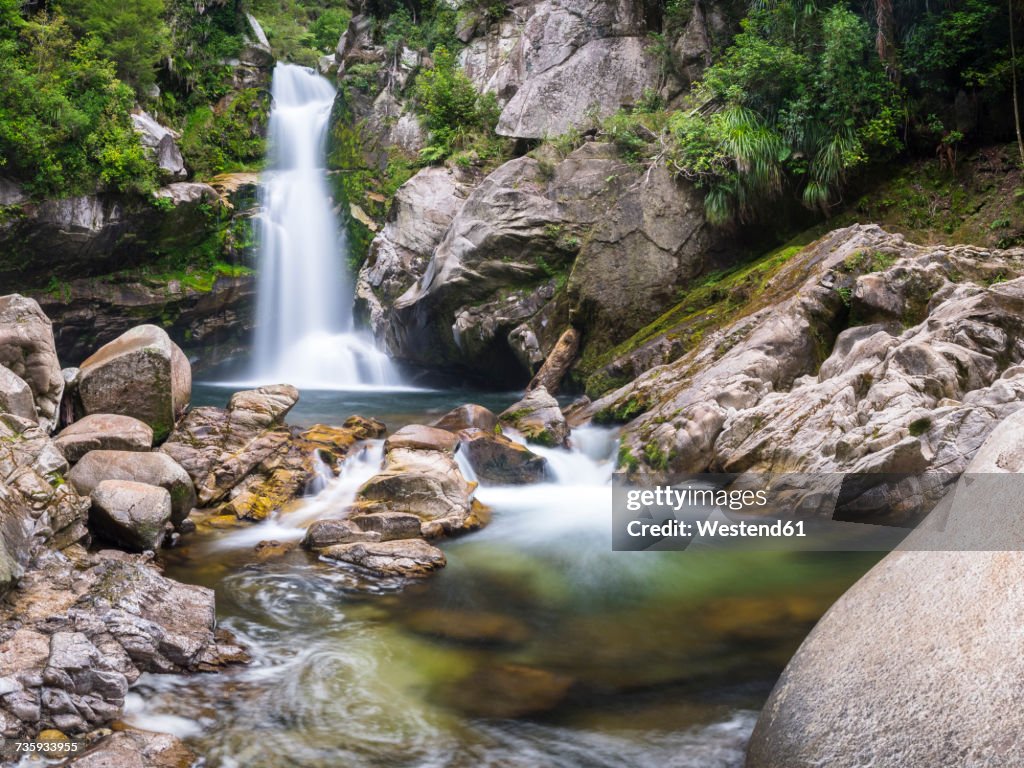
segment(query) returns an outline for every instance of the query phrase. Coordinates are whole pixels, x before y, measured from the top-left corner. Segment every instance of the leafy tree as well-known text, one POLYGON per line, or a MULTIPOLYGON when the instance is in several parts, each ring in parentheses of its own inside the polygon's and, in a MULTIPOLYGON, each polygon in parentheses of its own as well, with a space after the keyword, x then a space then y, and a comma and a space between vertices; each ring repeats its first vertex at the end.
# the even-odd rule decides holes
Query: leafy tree
POLYGON ((478 94, 472 82, 458 69, 456 56, 444 46, 439 46, 433 52, 433 67, 421 73, 416 82, 415 93, 417 110, 420 114, 422 123, 430 132, 430 143, 423 151, 424 158, 431 162, 443 159, 459 147, 465 145, 473 133, 482 132, 490 133, 499 116, 499 110, 494 94, 478 94))
POLYGON ((146 156, 129 118, 135 95, 130 88, 115 77, 114 65, 101 56, 102 44, 95 36, 77 42, 62 16, 41 15, 20 25, 20 34, 0 39, 0 71, 4 71, 4 86, 0 90, 0 167, 24 181, 28 191, 38 195, 63 196, 105 188, 136 193, 154 188, 157 168, 146 156))
POLYGON ((885 158, 898 148, 898 91, 888 79, 875 53, 869 26, 841 2, 823 10, 810 3, 780 0, 752 11, 731 46, 696 87, 696 107, 671 118, 669 161, 678 173, 692 179, 707 190, 706 202, 709 219, 717 223, 754 217, 763 205, 790 188, 797 192, 807 207, 825 210, 837 199, 849 172, 872 159, 885 158))
POLYGON ((164 0, 119 0, 115 3, 108 0, 60 0, 60 7, 72 27, 81 34, 95 35, 103 44, 104 55, 116 64, 118 78, 132 85, 140 95, 144 95, 148 87, 155 83, 157 64, 169 53, 169 31, 163 17, 165 12, 164 0))

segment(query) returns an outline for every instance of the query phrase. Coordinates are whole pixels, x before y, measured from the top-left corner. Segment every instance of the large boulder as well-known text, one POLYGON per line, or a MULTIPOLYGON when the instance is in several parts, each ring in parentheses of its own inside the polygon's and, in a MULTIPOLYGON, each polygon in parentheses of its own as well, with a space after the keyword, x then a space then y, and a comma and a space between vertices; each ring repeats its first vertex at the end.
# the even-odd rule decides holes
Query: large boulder
POLYGON ((92 505, 90 516, 91 527, 106 538, 131 551, 157 550, 162 544, 172 513, 170 493, 164 488, 130 481, 116 480, 106 480, 99 483, 91 493, 92 505))
POLYGON ((501 422, 512 427, 521 433, 528 441, 547 446, 562 446, 566 444, 570 434, 570 429, 556 399, 541 385, 529 392, 519 401, 498 415, 501 422))
POLYGON ((8 413, 25 419, 36 420, 37 416, 32 391, 28 384, 22 379, 7 368, 0 365, 0 413, 8 413))
POLYGON ((182 523, 196 505, 196 494, 193 482, 185 470, 168 455, 158 452, 140 452, 105 450, 90 451, 73 467, 68 475, 68 480, 78 493, 85 496, 91 495, 103 481, 112 480, 126 481, 162 487, 170 494, 172 509, 171 521, 176 525, 182 523))
POLYGON ((85 415, 96 413, 120 414, 134 417, 148 424, 153 429, 155 441, 161 441, 170 433, 177 418, 188 405, 191 394, 191 367, 183 353, 161 328, 150 324, 133 328, 99 349, 81 364, 77 392, 78 400, 85 415))
POLYGON ((1024 534, 1020 518, 1020 478, 1009 474, 1024 471, 1024 411, 1019 411, 994 429, 967 469, 967 486, 947 500, 894 552, 887 556, 835 603, 796 652, 766 703, 749 745, 746 768, 800 768, 826 765, 838 768, 868 765, 1015 765, 1024 760, 1019 685, 1024 669, 1019 640, 1024 594, 1019 585, 1024 574, 1024 534), (892 728, 893 713, 913 714, 892 728), (946 536, 940 549, 931 545, 936 536, 946 536), (959 546, 976 551, 952 551, 959 546))
POLYGON ((111 414, 90 414, 65 427, 54 439, 54 444, 70 463, 74 463, 91 450, 148 451, 153 447, 153 429, 147 424, 130 416, 111 414))
POLYGON ((622 160, 611 145, 590 141, 563 159, 555 154, 521 157, 503 164, 483 180, 472 192, 455 215, 420 278, 392 303, 382 302, 381 322, 386 322, 385 343, 394 356, 419 364, 456 366, 507 385, 511 381, 527 382, 554 347, 569 321, 594 348, 610 348, 659 316, 688 281, 705 269, 719 238, 706 227, 700 194, 662 168, 643 173, 622 160))
POLYGON ((42 311, 37 302, 18 294, 12 294, 0 297, 0 365, 8 369, 28 384, 32 393, 39 425, 49 432, 56 426, 64 382, 56 352, 51 322, 42 311))
POLYGON ((548 478, 549 472, 547 461, 542 457, 535 454, 524 446, 502 435, 472 428, 463 431, 459 451, 465 455, 477 478, 483 483, 498 484, 528 484, 542 482, 548 478))

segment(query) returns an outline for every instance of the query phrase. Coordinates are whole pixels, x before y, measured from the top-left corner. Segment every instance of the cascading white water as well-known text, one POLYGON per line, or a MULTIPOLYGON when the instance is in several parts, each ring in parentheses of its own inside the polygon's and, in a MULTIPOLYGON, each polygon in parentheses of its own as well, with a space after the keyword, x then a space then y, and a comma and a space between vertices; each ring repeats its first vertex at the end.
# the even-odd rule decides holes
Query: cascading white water
POLYGON ((307 68, 281 63, 275 67, 272 88, 273 103, 269 127, 269 171, 263 176, 258 236, 259 250, 258 304, 253 378, 262 382, 284 381, 308 389, 353 389, 400 385, 400 379, 387 356, 377 349, 368 335, 354 331, 351 316, 352 288, 345 271, 347 244, 332 207, 325 169, 325 136, 336 91, 328 81, 307 68))

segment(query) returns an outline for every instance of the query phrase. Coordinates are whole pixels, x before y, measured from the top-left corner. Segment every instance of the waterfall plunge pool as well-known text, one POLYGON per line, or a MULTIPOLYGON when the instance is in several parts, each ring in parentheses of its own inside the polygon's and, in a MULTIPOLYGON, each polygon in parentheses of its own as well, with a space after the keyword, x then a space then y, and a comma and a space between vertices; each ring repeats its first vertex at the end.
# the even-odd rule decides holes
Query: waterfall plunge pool
MULTIPOLYGON (((428 580, 399 590, 400 582, 374 579, 296 551, 279 560, 259 562, 253 548, 259 540, 292 538, 314 519, 340 513, 360 482, 378 469, 380 442, 372 440, 339 478, 292 512, 247 528, 196 535, 166 556, 168 576, 215 589, 220 622, 248 645, 254 663, 210 676, 144 676, 131 692, 126 717, 130 724, 179 734, 203 757, 205 768, 501 766, 735 768, 742 765, 745 744, 760 707, 785 664, 821 613, 880 556, 870 553, 611 552, 609 458, 614 453, 614 435, 590 428, 576 434, 583 452, 546 451, 560 480, 533 487, 480 487, 477 495, 495 513, 488 528, 442 544, 449 566, 428 580)), ((456 392, 305 392, 289 420, 295 424, 339 423, 354 412, 383 419, 391 432, 407 423, 427 423, 457 404, 476 401, 498 411, 518 399, 515 394, 456 392)), ((198 386, 194 404, 223 404, 229 394, 223 387, 198 386)))

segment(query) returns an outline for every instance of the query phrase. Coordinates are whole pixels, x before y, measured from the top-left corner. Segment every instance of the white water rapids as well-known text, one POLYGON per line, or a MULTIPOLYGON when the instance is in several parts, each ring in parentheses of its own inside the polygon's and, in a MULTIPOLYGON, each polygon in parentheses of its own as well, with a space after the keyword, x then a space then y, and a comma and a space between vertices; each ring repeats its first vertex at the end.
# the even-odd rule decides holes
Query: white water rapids
POLYGON ((402 381, 387 356, 375 347, 370 335, 353 330, 351 317, 352 287, 346 272, 347 243, 332 206, 325 165, 325 140, 335 94, 332 84, 309 69, 280 62, 275 68, 272 87, 273 104, 269 124, 269 169, 263 176, 260 189, 261 207, 258 230, 258 296, 257 323, 252 379, 265 383, 284 381, 306 389, 356 389, 400 386, 402 381))

